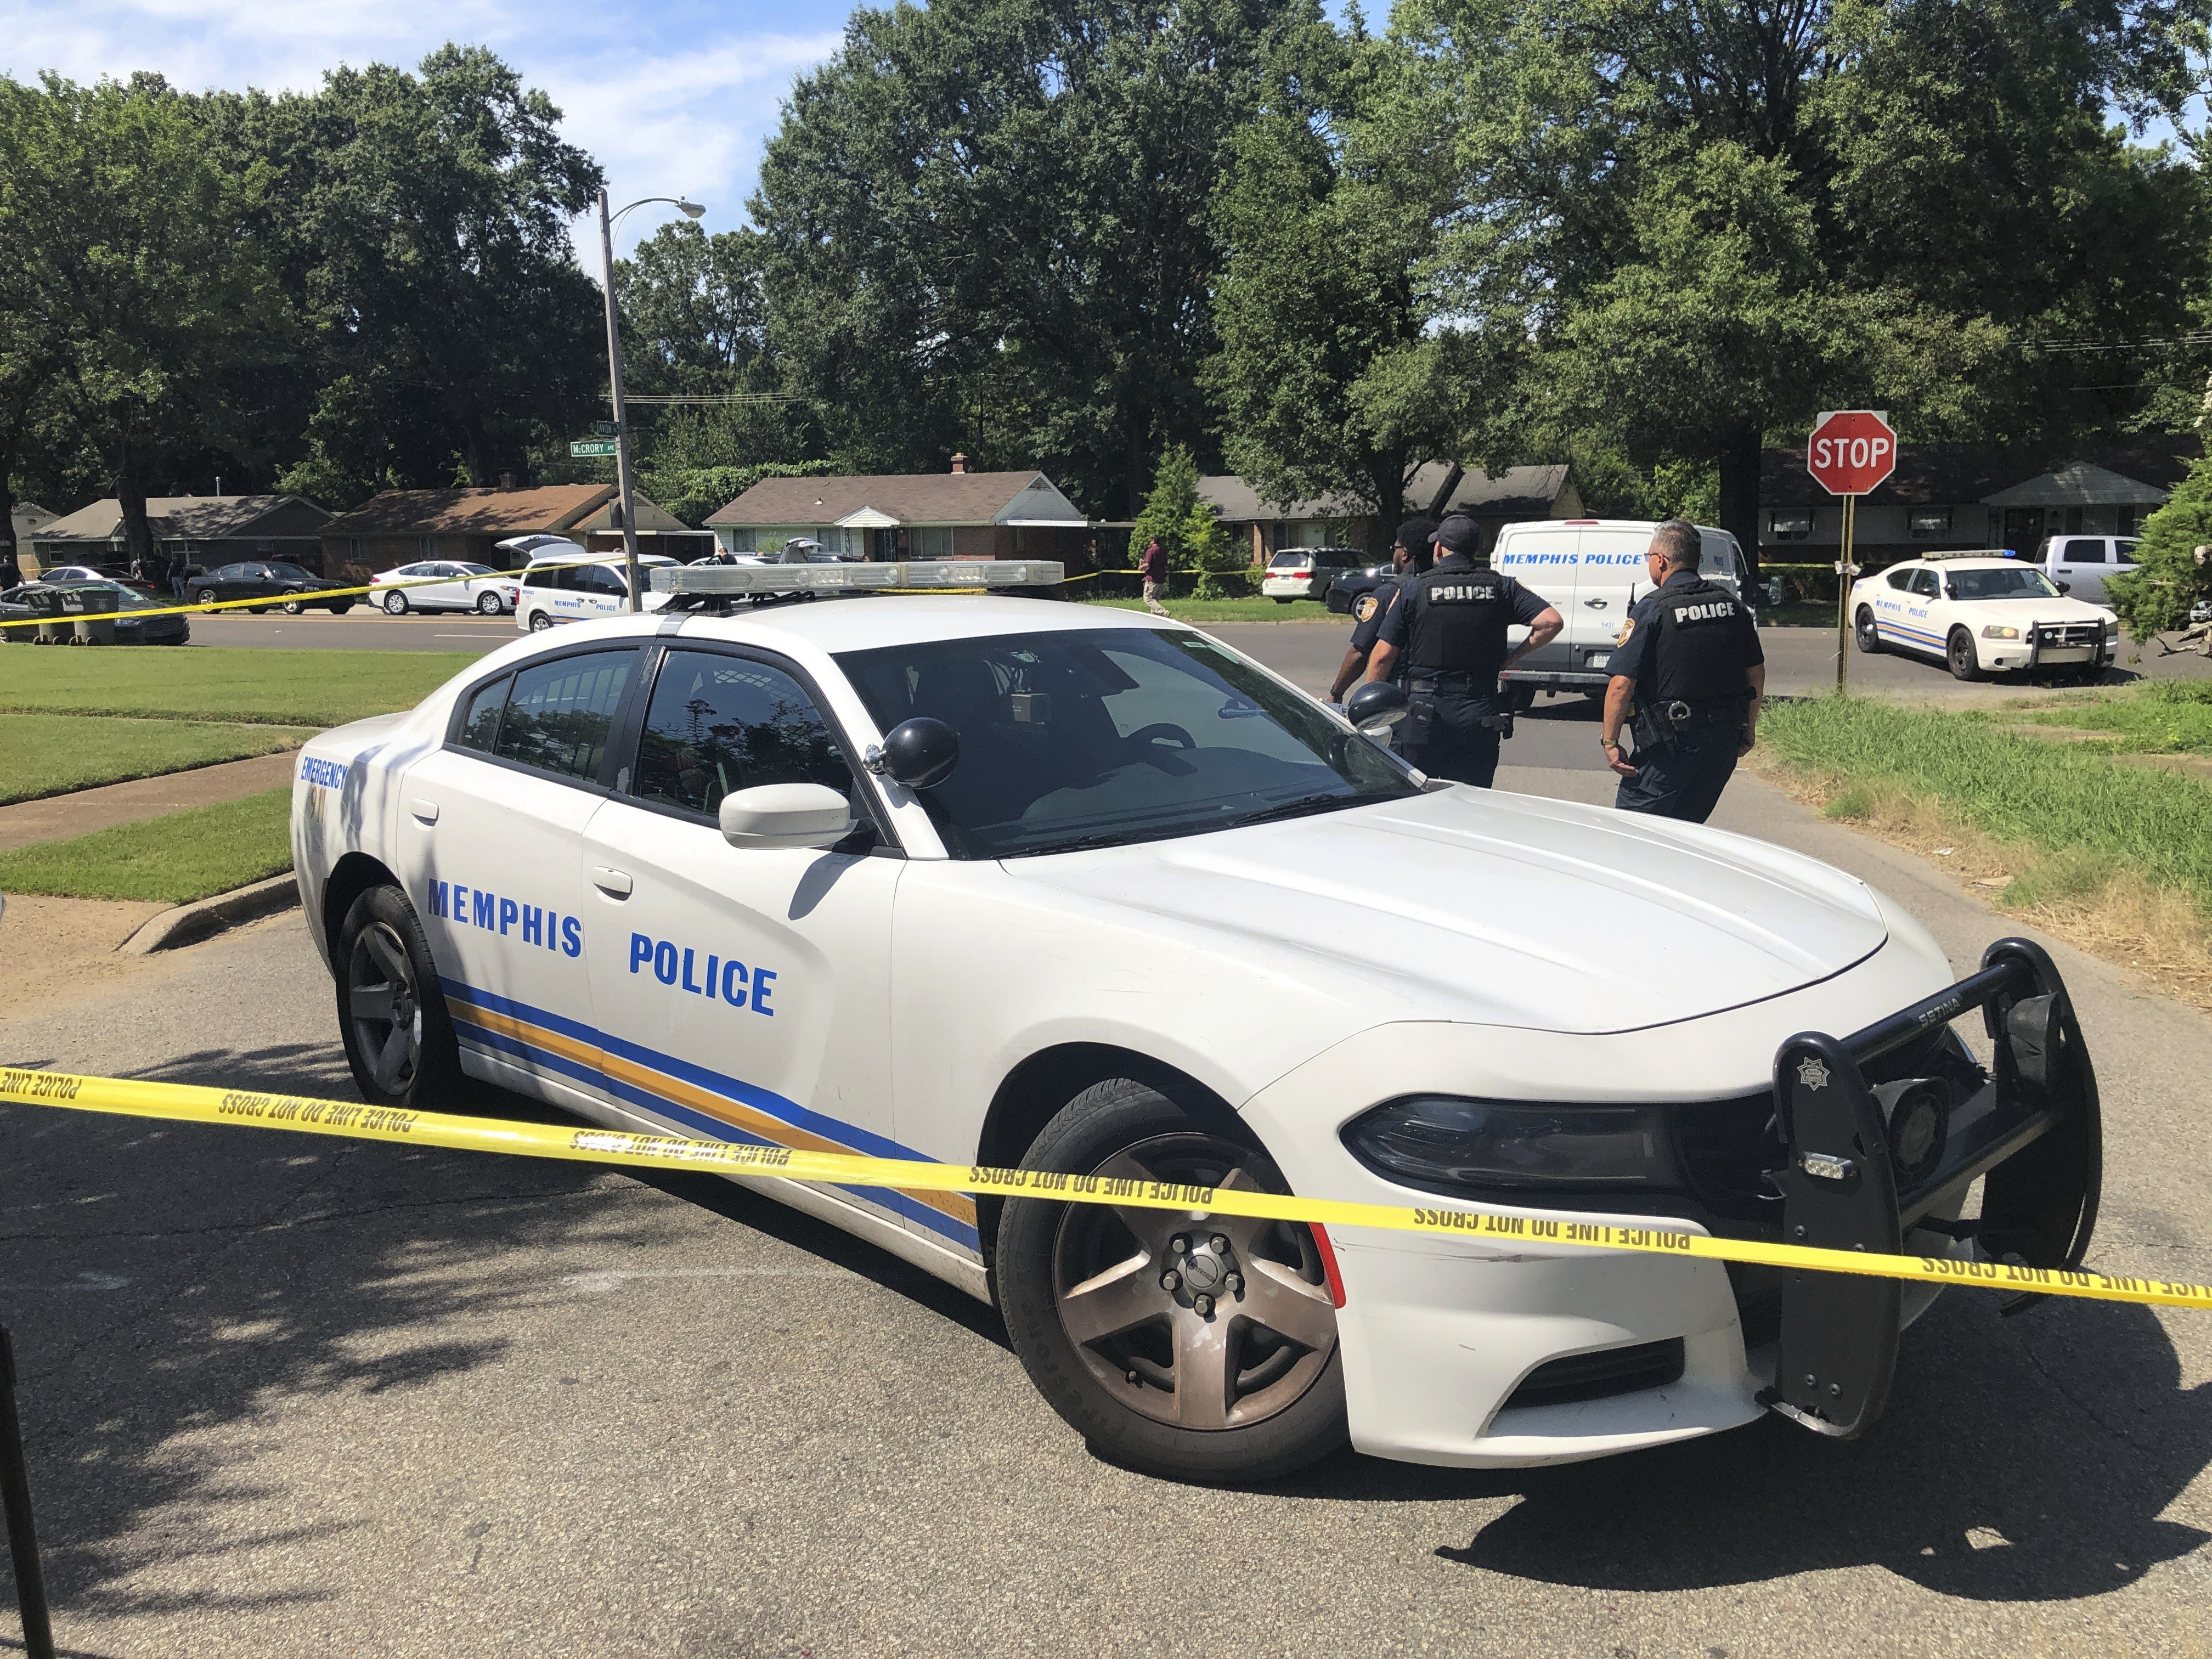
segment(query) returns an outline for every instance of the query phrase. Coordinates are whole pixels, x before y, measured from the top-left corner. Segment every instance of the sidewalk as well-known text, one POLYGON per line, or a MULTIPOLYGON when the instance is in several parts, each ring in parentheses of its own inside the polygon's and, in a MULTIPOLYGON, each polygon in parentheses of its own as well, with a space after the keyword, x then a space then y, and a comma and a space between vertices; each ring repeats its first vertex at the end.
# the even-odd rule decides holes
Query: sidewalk
POLYGON ((297 751, 288 750, 93 788, 0 807, 0 851, 74 836, 102 829, 164 816, 184 809, 228 801, 283 787, 292 779, 297 751))

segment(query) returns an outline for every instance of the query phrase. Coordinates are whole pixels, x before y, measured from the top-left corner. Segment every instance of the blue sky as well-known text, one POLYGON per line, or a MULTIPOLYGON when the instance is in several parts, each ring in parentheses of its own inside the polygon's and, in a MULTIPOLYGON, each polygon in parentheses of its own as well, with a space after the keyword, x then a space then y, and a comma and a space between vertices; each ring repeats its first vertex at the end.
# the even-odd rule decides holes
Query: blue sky
MULTIPOLYGON (((720 5, 680 0, 598 4, 575 0, 0 0, 0 69, 21 79, 49 68, 81 81, 154 69, 183 88, 313 89, 328 66, 380 61, 411 65, 446 40, 489 46, 563 110, 566 135, 601 161, 617 204, 639 197, 687 193, 708 205, 708 229, 740 223, 763 147, 795 75, 836 50, 850 0, 737 0, 720 5)), ((631 214, 621 228, 619 253, 671 213, 651 206, 631 214)))

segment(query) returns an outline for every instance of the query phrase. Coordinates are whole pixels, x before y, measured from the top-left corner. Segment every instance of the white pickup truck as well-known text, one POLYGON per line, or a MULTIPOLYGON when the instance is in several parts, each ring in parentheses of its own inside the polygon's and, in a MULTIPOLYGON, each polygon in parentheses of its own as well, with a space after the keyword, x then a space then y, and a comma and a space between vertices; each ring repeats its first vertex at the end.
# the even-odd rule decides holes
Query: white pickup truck
POLYGON ((2134 570, 2136 537, 2095 534, 2066 534, 2045 538, 2036 549, 2033 562, 2063 592, 2090 605, 2106 605, 2105 585, 2109 576, 2134 570))

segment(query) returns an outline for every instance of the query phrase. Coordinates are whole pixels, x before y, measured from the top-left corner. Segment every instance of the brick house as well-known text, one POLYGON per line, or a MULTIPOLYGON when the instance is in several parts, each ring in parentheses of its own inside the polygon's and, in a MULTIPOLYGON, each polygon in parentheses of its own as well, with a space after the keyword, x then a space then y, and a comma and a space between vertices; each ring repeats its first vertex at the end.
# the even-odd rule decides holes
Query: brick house
POLYGON ((968 472, 964 456, 955 456, 950 473, 762 479, 705 520, 724 550, 742 553, 777 551, 793 538, 812 539, 830 555, 884 562, 906 558, 1037 558, 1059 560, 1072 568, 1091 568, 1091 522, 1043 474, 1035 471, 968 472))
MULTIPOLYGON (((321 528, 325 574, 350 574, 365 582, 374 573, 416 561, 434 558, 510 568, 520 562, 497 549, 497 542, 527 534, 554 534, 576 541, 594 551, 621 551, 617 486, 611 483, 386 491, 329 522, 321 528)), ((713 550, 709 533, 694 531, 641 495, 635 497, 639 551, 689 560, 713 550)))

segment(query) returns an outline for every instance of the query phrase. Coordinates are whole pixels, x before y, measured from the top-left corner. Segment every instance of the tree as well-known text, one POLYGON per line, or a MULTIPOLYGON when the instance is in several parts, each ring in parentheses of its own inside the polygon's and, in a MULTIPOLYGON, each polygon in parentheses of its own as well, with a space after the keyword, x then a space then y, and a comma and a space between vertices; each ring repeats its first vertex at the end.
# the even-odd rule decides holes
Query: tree
POLYGON ((2132 258, 2125 225, 2154 223, 2185 276, 2202 268, 2202 188, 2168 157, 2130 149, 2100 118, 2106 106, 2181 117, 2191 76, 2202 68, 2204 0, 2112 0, 2063 8, 2033 0, 1775 0, 1722 7, 1700 0, 1414 0, 1400 15, 1408 48, 1446 81, 1468 117, 1460 148, 1465 216, 1450 234, 1451 258, 1467 279, 1519 295, 1542 356, 1534 379, 1560 422, 1591 422, 1644 465, 1670 455, 1717 465, 1722 521, 1755 556, 1758 451, 1820 409, 1868 400, 1890 408, 1910 439, 2008 436, 2078 422, 2087 410, 2033 344, 2092 329, 2156 331, 2178 319, 2188 285, 2118 281, 2116 262, 2132 258))
POLYGON ((156 551, 146 512, 147 481, 166 450, 235 434, 238 377, 289 351, 288 319, 271 270, 246 229, 267 179, 261 171, 228 169, 191 106, 155 76, 82 87, 50 74, 38 89, 0 81, 0 243, 11 250, 0 288, 8 300, 9 366, 19 390, 29 386, 15 432, 54 376, 65 389, 69 421, 101 455, 118 499, 130 556, 150 559, 156 551))
POLYGON ((855 470, 938 468, 956 447, 979 462, 1042 466, 1093 507, 1134 508, 1147 459, 1177 443, 1203 450, 1210 427, 1197 371, 1214 347, 1209 297, 1221 260, 1210 204, 1236 129, 1256 104, 1264 58, 1287 31, 1324 25, 1312 0, 940 0, 938 4, 854 12, 841 52, 797 85, 765 155, 751 211, 767 239, 771 336, 793 390, 818 400, 830 448, 855 470))
POLYGON ((2186 626, 2193 605, 2212 598, 2212 562, 2199 556, 2198 550, 2212 544, 2212 458, 2197 459, 2166 501, 2145 520, 2136 550, 2136 569, 2109 579, 2105 586, 2109 602, 2138 641, 2186 626))
POLYGON ((316 94, 212 99, 209 117, 234 155, 264 165, 270 179, 259 227, 309 338, 304 443, 294 440, 282 487, 344 505, 380 488, 488 482, 523 465, 532 447, 588 419, 605 390, 601 297, 571 252, 568 224, 589 205, 602 175, 587 155, 558 137, 559 110, 488 50, 447 46, 427 56, 413 75, 385 64, 331 71, 316 94))
POLYGON ((1489 401, 1474 395, 1480 381, 1479 331, 1462 318, 1449 322, 1432 270, 1454 203, 1450 112, 1401 52, 1354 27, 1279 73, 1259 116, 1236 134, 1233 165, 1215 193, 1214 216, 1231 252, 1213 301, 1222 349, 1206 365, 1206 383, 1218 402, 1225 459, 1265 498, 1281 503, 1330 496, 1351 496, 1386 526, 1403 517, 1406 487, 1423 461, 1461 453, 1489 401))
POLYGON ((1142 551, 1154 538, 1160 541, 1172 569, 1199 573, 1200 596, 1211 597, 1208 576, 1243 568, 1249 562, 1249 555, 1220 523, 1217 510, 1198 495, 1199 469, 1189 449, 1177 445, 1163 454, 1156 468, 1153 484, 1135 519, 1129 542, 1133 551, 1142 551))

